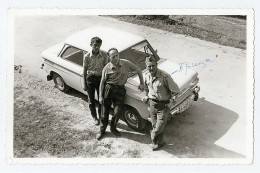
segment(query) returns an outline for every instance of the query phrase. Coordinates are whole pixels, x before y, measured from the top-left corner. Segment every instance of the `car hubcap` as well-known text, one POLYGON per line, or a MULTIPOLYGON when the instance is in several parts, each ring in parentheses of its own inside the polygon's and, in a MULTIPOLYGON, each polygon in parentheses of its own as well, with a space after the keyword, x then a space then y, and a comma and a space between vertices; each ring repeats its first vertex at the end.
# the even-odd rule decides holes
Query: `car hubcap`
POLYGON ((59 77, 57 77, 56 80, 58 87, 62 89, 64 85, 62 79, 59 77))
POLYGON ((133 112, 127 111, 126 110, 125 115, 126 120, 131 126, 138 127, 138 120, 136 116, 134 115, 136 114, 131 113, 133 112))

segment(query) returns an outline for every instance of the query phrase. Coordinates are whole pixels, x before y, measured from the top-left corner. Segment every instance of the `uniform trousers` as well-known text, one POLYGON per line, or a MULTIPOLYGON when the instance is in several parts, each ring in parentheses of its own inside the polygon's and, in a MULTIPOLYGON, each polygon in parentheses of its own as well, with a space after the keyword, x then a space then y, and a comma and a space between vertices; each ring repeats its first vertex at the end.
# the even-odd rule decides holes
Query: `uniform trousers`
POLYGON ((153 144, 163 144, 164 140, 164 136, 163 133, 166 123, 167 123, 170 111, 170 109, 165 107, 165 105, 169 103, 169 101, 157 101, 150 99, 150 113, 152 124, 151 139, 153 144))
POLYGON ((120 118, 121 114, 122 107, 124 102, 124 99, 126 91, 124 87, 125 86, 123 86, 107 84, 105 85, 104 94, 104 103, 102 106, 100 126, 100 132, 103 133, 104 133, 108 124, 109 116, 109 112, 111 108, 112 103, 113 104, 114 110, 114 114, 111 120, 111 130, 115 130, 118 122, 120 118))
POLYGON ((96 103, 95 98, 95 90, 97 93, 99 99, 99 87, 101 79, 101 76, 97 76, 93 75, 87 78, 87 85, 88 89, 87 90, 89 98, 90 104, 89 103, 89 108, 91 112, 92 117, 96 119, 100 119, 101 109, 101 105, 98 103, 96 103), (100 117, 97 117, 96 108, 96 104, 99 104, 97 105, 98 107, 98 116, 100 117))

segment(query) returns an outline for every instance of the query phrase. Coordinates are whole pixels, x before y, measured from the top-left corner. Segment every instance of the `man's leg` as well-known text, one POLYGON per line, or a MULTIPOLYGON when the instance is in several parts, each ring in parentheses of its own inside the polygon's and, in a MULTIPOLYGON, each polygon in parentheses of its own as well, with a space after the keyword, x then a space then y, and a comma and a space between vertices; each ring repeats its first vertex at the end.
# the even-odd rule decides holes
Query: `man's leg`
POLYGON ((111 100, 112 99, 108 98, 104 100, 104 104, 102 105, 100 117, 100 131, 97 135, 96 137, 98 140, 102 138, 106 130, 106 128, 108 124, 109 115, 109 111, 111 107, 111 100))
POLYGON ((157 144, 156 138, 156 134, 154 132, 155 126, 156 128, 157 118, 157 109, 154 107, 156 103, 151 100, 150 103, 150 113, 151 121, 152 125, 151 138, 153 144, 157 144))
MULTIPOLYGON (((96 77, 95 82, 95 88, 97 92, 98 97, 99 99, 99 89, 101 78, 102 77, 96 77)), ((101 108, 101 104, 97 103, 98 105, 98 119, 100 122, 101 108)))
POLYGON ((88 84, 88 91, 87 89, 90 104, 89 105, 89 106, 91 113, 92 116, 96 116, 96 111, 93 111, 96 109, 93 109, 95 106, 94 98, 95 94, 95 86, 93 84, 89 84, 88 82, 87 86, 88 84))
POLYGON ((164 139, 163 139, 164 137, 163 132, 168 119, 169 113, 170 112, 168 108, 167 110, 166 108, 162 110, 157 110, 157 121, 152 131, 152 135, 150 135, 154 137, 154 141, 155 141, 157 145, 153 148, 155 150, 164 145, 165 143, 164 144, 164 139))
POLYGON ((96 126, 98 124, 96 111, 95 104, 95 98, 94 100, 95 94, 95 85, 87 83, 89 84, 87 84, 88 86, 88 93, 90 102, 89 107, 90 111, 92 116, 95 121, 96 126))
POLYGON ((120 118, 122 111, 121 112, 122 108, 123 103, 122 100, 112 99, 114 107, 114 115, 111 120, 111 132, 115 134, 117 136, 121 136, 120 132, 116 129, 117 124, 120 118))

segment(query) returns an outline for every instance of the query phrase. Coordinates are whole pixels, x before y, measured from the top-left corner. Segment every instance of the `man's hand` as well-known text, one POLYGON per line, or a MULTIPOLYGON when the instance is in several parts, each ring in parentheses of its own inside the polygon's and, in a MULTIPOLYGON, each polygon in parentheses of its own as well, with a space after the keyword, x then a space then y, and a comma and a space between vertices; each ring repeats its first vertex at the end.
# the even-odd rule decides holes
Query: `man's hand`
POLYGON ((103 97, 99 97, 99 102, 100 104, 104 104, 104 98, 103 97))
POLYGON ((146 96, 142 98, 142 100, 146 105, 148 102, 149 98, 150 97, 146 96))
POLYGON ((140 84, 138 88, 139 90, 144 91, 144 84, 140 84))
POLYGON ((175 100, 175 96, 174 98, 171 98, 169 103, 164 106, 167 108, 171 108, 171 107, 173 104, 175 100))
POLYGON ((90 76, 95 74, 94 71, 90 70, 88 70, 87 72, 87 76, 88 74, 90 76))

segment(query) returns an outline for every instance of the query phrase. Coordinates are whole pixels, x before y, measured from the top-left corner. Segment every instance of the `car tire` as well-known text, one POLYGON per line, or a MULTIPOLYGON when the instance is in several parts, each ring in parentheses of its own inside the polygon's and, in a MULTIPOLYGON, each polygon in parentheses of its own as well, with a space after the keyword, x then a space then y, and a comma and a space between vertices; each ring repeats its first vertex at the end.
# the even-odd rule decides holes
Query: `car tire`
POLYGON ((69 88, 66 84, 61 76, 56 73, 54 73, 53 76, 53 80, 56 88, 57 88, 61 91, 66 93, 67 91, 68 93, 69 88))
POLYGON ((123 111, 123 116, 124 120, 129 127, 135 130, 139 131, 145 128, 146 124, 146 120, 142 118, 136 109, 132 107, 128 106, 124 106, 123 111))

